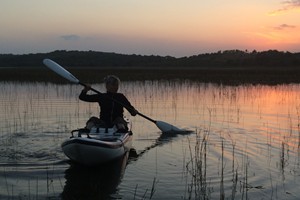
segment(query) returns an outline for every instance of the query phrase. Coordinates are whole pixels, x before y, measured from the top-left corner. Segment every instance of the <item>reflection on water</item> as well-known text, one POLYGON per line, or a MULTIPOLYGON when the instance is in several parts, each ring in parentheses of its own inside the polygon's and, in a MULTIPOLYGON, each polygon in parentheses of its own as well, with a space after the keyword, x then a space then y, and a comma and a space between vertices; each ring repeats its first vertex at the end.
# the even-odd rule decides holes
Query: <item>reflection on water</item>
MULTIPOLYGON (((76 85, 59 85, 55 84, 0 82, 0 199, 11 199, 68 198, 79 196, 87 198, 102 197, 130 199, 248 199, 299 199, 298 189, 300 182, 300 84, 270 86, 258 85, 226 86, 185 81, 145 81, 143 82, 124 82, 120 89, 131 101, 139 111, 154 119, 168 122, 182 129, 193 130, 187 134, 165 135, 152 123, 140 117, 131 117, 134 133, 133 142, 134 149, 128 162, 123 160, 111 166, 106 165, 93 169, 87 169, 69 164, 59 145, 70 136, 70 130, 82 127, 90 116, 98 115, 99 111, 98 105, 78 101, 78 97, 81 87, 76 85)), ((103 85, 94 85, 98 90, 103 91, 103 85)))
POLYGON ((180 135, 186 135, 186 136, 195 132, 191 131, 176 131, 174 132, 162 132, 160 136, 156 139, 153 141, 151 145, 146 147, 142 150, 138 151, 140 152, 138 154, 135 149, 131 149, 131 160, 136 160, 138 159, 146 153, 152 149, 157 148, 155 147, 161 146, 170 142, 172 142, 172 139, 177 137, 180 135))
MULTIPOLYGON (((64 189, 61 195, 62 199, 91 199, 116 199, 121 198, 117 194, 119 184, 122 180, 127 165, 137 161, 147 152, 152 149, 156 147, 167 143, 171 141, 171 139, 177 136, 176 134, 163 133, 151 146, 147 147, 142 151, 138 152, 134 149, 132 149, 124 155, 124 156, 109 163, 93 167, 88 167, 80 165, 70 162, 70 166, 65 172, 65 177, 66 181, 65 184, 64 189)), ((183 134, 189 134, 188 132, 183 134)))
POLYGON ((122 178, 127 162, 128 156, 128 152, 125 156, 110 163, 95 167, 87 167, 71 163, 69 168, 65 172, 65 176, 66 182, 63 191, 61 195, 62 199, 67 199, 65 200, 74 199, 103 199, 114 198, 111 195, 115 194, 117 190, 117 187, 122 178))

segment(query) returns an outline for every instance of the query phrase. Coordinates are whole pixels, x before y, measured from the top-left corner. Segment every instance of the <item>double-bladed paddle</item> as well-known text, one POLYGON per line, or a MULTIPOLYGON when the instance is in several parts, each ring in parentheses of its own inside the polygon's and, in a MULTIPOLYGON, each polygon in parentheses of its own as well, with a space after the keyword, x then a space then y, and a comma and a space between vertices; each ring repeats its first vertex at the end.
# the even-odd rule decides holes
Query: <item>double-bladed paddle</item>
MULTIPOLYGON (((66 79, 73 83, 79 84, 83 86, 85 86, 87 85, 81 82, 73 75, 71 73, 55 62, 49 59, 44 59, 43 62, 47 67, 61 76, 66 79)), ((149 117, 139 112, 137 112, 138 115, 156 124, 157 127, 163 132, 179 132, 184 131, 168 123, 161 121, 159 121, 152 119, 149 117)), ((94 92, 100 94, 102 93, 93 88, 89 88, 94 92)), ((119 102, 114 99, 111 99, 117 103, 121 104, 122 106, 126 107, 126 105, 124 105, 120 102, 119 102)))

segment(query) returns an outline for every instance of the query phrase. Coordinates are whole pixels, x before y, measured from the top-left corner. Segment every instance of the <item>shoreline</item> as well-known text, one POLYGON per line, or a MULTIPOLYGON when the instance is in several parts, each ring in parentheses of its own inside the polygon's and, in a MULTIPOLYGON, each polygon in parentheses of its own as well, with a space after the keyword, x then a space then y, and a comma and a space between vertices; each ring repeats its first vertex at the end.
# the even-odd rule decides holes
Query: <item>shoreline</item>
MULTIPOLYGON (((169 67, 163 68, 157 67, 153 68, 137 67, 103 67, 99 68, 93 67, 82 67, 78 68, 75 67, 71 68, 66 68, 83 82, 96 83, 102 82, 103 77, 109 74, 114 74, 120 77, 121 81, 138 80, 136 81, 151 80, 188 80, 207 83, 226 84, 232 85, 249 84, 264 84, 268 85, 281 84, 300 83, 300 69, 296 68, 263 68, 259 67, 251 68, 241 68, 236 67, 230 68, 217 68, 209 67, 211 68, 177 67, 169 67)), ((7 81, 34 82, 68 83, 69 82, 45 67, 44 68, 28 67, 18 67, 16 68, 0 68, 0 82, 7 81)))

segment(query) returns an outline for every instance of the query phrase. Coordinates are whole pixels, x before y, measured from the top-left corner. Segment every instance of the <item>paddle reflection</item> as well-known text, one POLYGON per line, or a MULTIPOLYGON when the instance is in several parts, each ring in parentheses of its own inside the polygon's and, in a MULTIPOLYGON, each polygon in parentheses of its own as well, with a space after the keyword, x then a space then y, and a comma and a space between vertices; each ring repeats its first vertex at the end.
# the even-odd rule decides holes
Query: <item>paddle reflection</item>
POLYGON ((112 195, 117 192, 117 188, 122 178, 127 164, 129 152, 121 158, 109 163, 95 167, 88 167, 72 163, 70 163, 70 167, 65 171, 65 176, 66 182, 63 191, 61 195, 62 199, 66 200, 77 199, 110 199, 112 195))
POLYGON ((152 149, 157 148, 155 147, 161 146, 170 142, 175 138, 179 136, 179 135, 183 136, 184 135, 188 135, 194 133, 193 131, 185 130, 187 131, 164 132, 155 140, 153 144, 145 148, 142 151, 138 152, 137 153, 135 149, 131 149, 130 151, 129 158, 128 162, 137 161, 139 158, 152 149))

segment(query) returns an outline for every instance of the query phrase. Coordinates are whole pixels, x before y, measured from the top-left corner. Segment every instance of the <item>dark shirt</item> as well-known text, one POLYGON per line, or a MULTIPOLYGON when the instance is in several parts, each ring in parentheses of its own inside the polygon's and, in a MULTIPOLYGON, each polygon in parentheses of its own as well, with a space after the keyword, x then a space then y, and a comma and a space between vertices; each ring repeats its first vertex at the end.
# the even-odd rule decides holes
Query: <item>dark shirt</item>
POLYGON ((99 94, 94 94, 90 95, 85 92, 84 90, 80 93, 79 98, 80 100, 88 102, 98 102, 98 103, 100 107, 100 119, 104 121, 106 124, 111 125, 114 120, 118 117, 122 117, 123 119, 124 106, 131 113, 134 108, 125 96, 121 93, 110 93, 110 92, 99 94))

